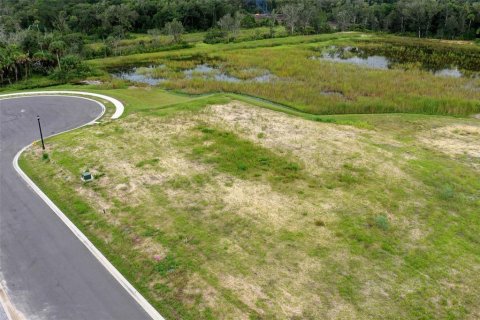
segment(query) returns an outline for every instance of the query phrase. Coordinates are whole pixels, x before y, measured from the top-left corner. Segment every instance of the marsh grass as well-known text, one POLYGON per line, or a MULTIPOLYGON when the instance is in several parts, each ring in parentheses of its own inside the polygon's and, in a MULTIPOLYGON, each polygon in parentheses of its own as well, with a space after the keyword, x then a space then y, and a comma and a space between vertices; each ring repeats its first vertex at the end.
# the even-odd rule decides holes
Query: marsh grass
POLYGON ((357 42, 361 48, 368 54, 379 54, 395 60, 397 62, 402 63, 418 61, 428 68, 435 69, 442 69, 451 66, 458 66, 460 69, 472 71, 480 71, 480 47, 467 43, 451 43, 443 41, 431 40, 419 41, 418 39, 394 37, 388 37, 381 43, 371 41, 361 42, 357 42))
POLYGON ((312 49, 323 50, 332 46, 344 46, 353 45, 370 50, 390 50, 389 54, 410 60, 420 53, 427 64, 452 63, 471 68, 478 58, 478 47, 470 45, 455 46, 447 42, 412 40, 405 38, 354 33, 342 33, 329 35, 288 37, 281 39, 261 40, 230 44, 204 45, 174 52, 127 56, 92 61, 92 64, 110 67, 148 63, 165 64, 167 68, 158 70, 159 76, 170 81, 160 84, 168 89, 195 94, 222 92, 240 93, 263 98, 312 114, 404 113, 412 113, 458 115, 462 116, 480 112, 480 79, 472 78, 453 78, 437 77, 412 65, 408 65, 406 70, 396 68, 392 70, 374 70, 351 65, 311 59, 312 49), (206 64, 222 72, 242 80, 247 80, 266 74, 271 74, 273 80, 261 83, 250 81, 228 82, 201 76, 186 78, 183 72, 202 64, 206 64), (338 94, 322 94, 332 92, 338 94))
POLYGON ((263 97, 314 114, 373 113, 393 113, 397 112, 463 115, 479 112, 480 108, 477 91, 468 89, 467 83, 479 81, 474 79, 449 79, 436 77, 426 72, 414 70, 410 71, 396 70, 370 70, 348 65, 340 65, 329 62, 307 60, 306 52, 299 48, 269 49, 256 49, 256 53, 239 51, 225 54, 230 69, 238 63, 237 71, 246 68, 258 68, 267 70, 280 79, 269 83, 229 83, 204 80, 167 82, 166 87, 173 89, 181 89, 191 93, 214 92, 221 91, 241 93, 263 97), (325 92, 342 92, 342 95, 320 95, 325 92))

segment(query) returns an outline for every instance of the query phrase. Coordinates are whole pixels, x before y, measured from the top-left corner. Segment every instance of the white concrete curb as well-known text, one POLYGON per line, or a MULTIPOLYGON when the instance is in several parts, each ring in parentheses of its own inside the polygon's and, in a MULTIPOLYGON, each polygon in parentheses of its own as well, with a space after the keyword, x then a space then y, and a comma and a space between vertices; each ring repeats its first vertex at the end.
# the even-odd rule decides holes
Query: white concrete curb
MULTIPOLYGON (((20 156, 30 145, 21 149, 15 156, 13 160, 13 167, 17 172, 26 182, 55 213, 106 269, 122 286, 153 320, 165 320, 158 312, 128 281, 88 239, 68 218, 20 168, 18 162, 20 156)), ((32 95, 44 96, 50 94, 55 96, 63 94, 75 94, 88 95, 101 98, 111 102, 115 105, 116 111, 111 118, 115 119, 120 117, 124 110, 123 104, 119 101, 113 98, 103 95, 84 92, 68 91, 44 91, 40 92, 31 92, 15 94, 0 95, 0 100, 6 98, 14 98, 32 95)), ((105 111, 105 106, 97 101, 102 107, 102 111, 97 118, 90 122, 79 127, 55 134, 56 135, 76 129, 93 123, 101 117, 105 111)), ((74 97, 81 98, 88 100, 92 100, 84 97, 74 97)))
POLYGON ((79 95, 83 96, 83 95, 100 98, 106 100, 110 102, 114 105, 116 109, 115 113, 110 117, 113 119, 117 119, 123 114, 124 110, 124 105, 118 100, 114 98, 105 95, 99 94, 80 91, 34 91, 32 92, 24 92, 0 95, 0 99, 19 96, 25 96, 48 95, 79 95))

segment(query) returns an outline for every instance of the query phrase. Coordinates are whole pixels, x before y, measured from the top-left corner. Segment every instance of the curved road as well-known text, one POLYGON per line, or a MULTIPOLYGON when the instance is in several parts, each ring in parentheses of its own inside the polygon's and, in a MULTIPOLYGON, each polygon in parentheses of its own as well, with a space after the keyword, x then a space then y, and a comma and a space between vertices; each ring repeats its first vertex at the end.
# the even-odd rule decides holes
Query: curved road
POLYGON ((12 161, 19 150, 39 138, 36 116, 40 114, 44 136, 50 135, 68 130, 89 122, 96 118, 102 111, 101 107, 95 102, 76 97, 40 96, 0 100, 0 279, 7 288, 11 302, 27 319, 72 320, 80 319, 97 320, 134 320, 151 319, 140 306, 75 236, 38 195, 34 193, 13 168, 12 161))

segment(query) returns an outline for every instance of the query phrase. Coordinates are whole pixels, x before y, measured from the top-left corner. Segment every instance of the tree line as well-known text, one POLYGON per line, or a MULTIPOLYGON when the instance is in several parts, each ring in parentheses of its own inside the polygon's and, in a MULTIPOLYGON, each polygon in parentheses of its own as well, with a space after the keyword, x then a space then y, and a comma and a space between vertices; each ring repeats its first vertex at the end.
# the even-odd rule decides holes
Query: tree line
POLYGON ((163 29, 167 23, 175 19, 181 22, 187 31, 215 28, 219 20, 226 15, 238 12, 249 14, 265 10, 269 13, 273 11, 284 15, 291 31, 302 32, 326 23, 341 30, 361 29, 372 30, 379 30, 398 33, 413 33, 420 37, 467 38, 474 38, 480 27, 480 1, 468 0, 269 0, 262 1, 250 0, 64 0, 0 0, 0 23, 6 32, 14 32, 20 29, 38 29, 42 31, 77 32, 95 38, 105 38, 112 34, 122 36, 129 32, 146 32, 153 29, 163 29))
POLYGON ((308 34, 328 32, 336 30, 374 30, 423 37, 435 37, 451 39, 473 39, 480 36, 480 1, 466 0, 274 0, 84 0, 0 0, 0 83, 10 83, 33 74, 54 74, 59 78, 66 78, 73 72, 84 72, 86 68, 79 57, 89 56, 84 47, 85 42, 102 41, 106 50, 111 50, 117 46, 119 40, 127 37, 130 32, 157 34, 164 32, 171 35, 173 42, 180 42, 182 32, 208 30, 205 42, 211 43, 236 38, 241 27, 269 26, 271 37, 275 36, 274 26, 282 23, 290 34, 308 34), (253 15, 262 12, 261 16, 253 15))

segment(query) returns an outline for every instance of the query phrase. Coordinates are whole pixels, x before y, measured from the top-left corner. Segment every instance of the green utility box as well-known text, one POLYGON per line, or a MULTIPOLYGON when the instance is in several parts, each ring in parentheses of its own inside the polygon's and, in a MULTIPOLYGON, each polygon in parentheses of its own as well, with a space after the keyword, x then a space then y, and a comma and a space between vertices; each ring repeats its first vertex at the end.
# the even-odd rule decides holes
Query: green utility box
POLYGON ((86 171, 82 173, 81 177, 82 181, 86 182, 94 180, 93 179, 93 175, 88 171, 86 171))

